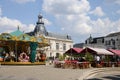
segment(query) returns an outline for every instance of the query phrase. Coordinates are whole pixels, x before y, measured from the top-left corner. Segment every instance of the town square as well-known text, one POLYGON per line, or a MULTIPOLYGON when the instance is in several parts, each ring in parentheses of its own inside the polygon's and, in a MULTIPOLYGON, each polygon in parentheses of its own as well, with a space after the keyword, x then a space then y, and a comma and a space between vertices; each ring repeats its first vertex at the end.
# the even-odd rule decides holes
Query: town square
POLYGON ((61 0, 1 0, 0 3, 0 61, 0 80, 119 80, 120 78, 120 1, 118 0, 61 0))

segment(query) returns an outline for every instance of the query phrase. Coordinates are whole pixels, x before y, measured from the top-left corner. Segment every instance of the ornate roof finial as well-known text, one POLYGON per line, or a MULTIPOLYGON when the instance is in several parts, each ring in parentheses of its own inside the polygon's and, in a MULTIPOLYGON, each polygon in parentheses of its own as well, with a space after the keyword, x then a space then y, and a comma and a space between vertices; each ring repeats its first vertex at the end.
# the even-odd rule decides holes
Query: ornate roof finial
POLYGON ((91 35, 90 33, 89 42, 92 43, 93 39, 91 35))
POLYGON ((19 24, 17 27, 19 31, 19 24))
POLYGON ((41 12, 38 16, 39 19, 42 19, 42 15, 41 12))
POLYGON ((43 19, 43 18, 42 14, 39 14, 38 16, 38 20, 37 24, 44 24, 43 19))

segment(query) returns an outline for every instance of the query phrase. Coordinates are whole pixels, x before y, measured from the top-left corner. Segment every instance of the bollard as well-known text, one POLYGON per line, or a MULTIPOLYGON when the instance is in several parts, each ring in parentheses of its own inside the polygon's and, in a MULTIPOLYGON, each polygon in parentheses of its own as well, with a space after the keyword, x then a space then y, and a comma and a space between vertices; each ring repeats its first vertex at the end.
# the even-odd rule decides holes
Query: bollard
POLYGON ((1 68, 1 64, 0 62, 0 66, 1 68))

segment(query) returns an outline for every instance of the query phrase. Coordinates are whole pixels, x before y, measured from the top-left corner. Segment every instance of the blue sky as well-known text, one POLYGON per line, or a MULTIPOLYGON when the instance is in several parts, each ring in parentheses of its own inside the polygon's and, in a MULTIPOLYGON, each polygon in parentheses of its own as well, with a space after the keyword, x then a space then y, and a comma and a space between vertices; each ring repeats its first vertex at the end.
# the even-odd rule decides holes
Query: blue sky
POLYGON ((21 30, 27 32, 32 31, 34 28, 36 24, 38 14, 40 13, 43 15, 46 28, 47 28, 47 31, 52 32, 63 34, 67 34, 71 35, 74 42, 74 43, 78 43, 83 42, 90 36, 90 34, 94 37, 105 36, 110 33, 120 31, 120 0, 0 0, 0 33, 5 32, 10 32, 16 30, 18 25, 19 25, 21 30))

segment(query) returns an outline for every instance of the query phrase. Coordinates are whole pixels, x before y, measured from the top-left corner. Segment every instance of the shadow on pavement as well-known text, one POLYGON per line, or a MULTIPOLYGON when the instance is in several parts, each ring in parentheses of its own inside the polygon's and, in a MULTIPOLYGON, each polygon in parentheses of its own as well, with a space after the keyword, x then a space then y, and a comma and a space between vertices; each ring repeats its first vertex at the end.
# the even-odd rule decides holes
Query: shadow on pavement
POLYGON ((107 80, 105 79, 112 80, 120 80, 120 75, 112 75, 110 76, 106 76, 98 78, 94 78, 88 79, 87 80, 107 80), (103 79, 101 79, 101 78, 102 78, 103 79))
POLYGON ((112 80, 120 80, 120 75, 114 75, 112 76, 106 76, 102 78, 104 78, 112 80))
POLYGON ((88 80, 103 80, 101 79, 96 78, 93 78, 89 79, 85 79, 88 80))

